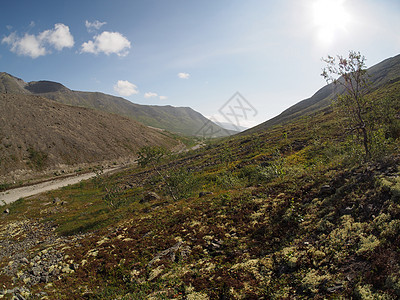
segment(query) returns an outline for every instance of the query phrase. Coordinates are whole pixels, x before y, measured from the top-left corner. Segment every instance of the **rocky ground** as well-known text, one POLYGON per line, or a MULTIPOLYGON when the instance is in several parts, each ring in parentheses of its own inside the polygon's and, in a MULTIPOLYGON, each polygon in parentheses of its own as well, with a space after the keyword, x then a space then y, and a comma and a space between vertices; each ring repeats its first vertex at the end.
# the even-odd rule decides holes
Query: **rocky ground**
POLYGON ((70 237, 59 237, 54 232, 55 228, 49 223, 43 223, 26 219, 22 221, 17 221, 9 223, 4 227, 0 228, 0 265, 2 269, 0 277, 4 281, 2 289, 0 287, 0 298, 14 296, 18 299, 28 298, 30 296, 46 296, 46 293, 40 293, 31 295, 31 287, 39 283, 44 283, 51 286, 53 280, 58 279, 65 274, 73 273, 80 266, 65 254, 65 250, 69 248, 71 243, 79 247, 79 241, 88 237, 88 234, 77 235, 70 237), (4 289, 5 285, 10 288, 4 289))

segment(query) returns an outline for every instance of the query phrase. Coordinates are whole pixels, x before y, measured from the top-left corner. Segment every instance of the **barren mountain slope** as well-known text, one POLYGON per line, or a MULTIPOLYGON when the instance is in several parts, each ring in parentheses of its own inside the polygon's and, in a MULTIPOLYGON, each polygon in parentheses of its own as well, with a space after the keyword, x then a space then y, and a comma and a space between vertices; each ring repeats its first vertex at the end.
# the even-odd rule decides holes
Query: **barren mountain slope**
POLYGON ((133 156, 140 147, 147 145, 162 145, 170 148, 178 144, 170 135, 164 132, 152 129, 130 119, 116 115, 85 108, 64 105, 38 96, 17 94, 0 94, 0 175, 19 169, 31 169, 38 170, 63 164, 73 165, 78 163, 99 162, 133 156))

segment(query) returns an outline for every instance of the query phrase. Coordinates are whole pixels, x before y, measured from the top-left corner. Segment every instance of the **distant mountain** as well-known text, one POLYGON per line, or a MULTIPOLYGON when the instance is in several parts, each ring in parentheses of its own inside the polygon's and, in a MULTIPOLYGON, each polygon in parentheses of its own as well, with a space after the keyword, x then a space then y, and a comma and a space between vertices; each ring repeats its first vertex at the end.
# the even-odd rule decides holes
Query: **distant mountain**
POLYGON ((227 130, 236 131, 242 132, 243 131, 248 129, 248 127, 246 127, 234 124, 227 122, 217 122, 217 126, 218 125, 223 128, 227 130))
POLYGON ((188 107, 158 106, 143 105, 135 104, 123 98, 109 95, 97 92, 84 92, 71 90, 59 83, 50 81, 36 81, 27 83, 22 80, 4 72, 0 74, 0 93, 27 94, 39 95, 61 103, 76 106, 87 107, 128 117, 149 126, 167 130, 174 133, 191 136, 202 136, 205 132, 202 128, 206 125, 211 130, 207 130, 207 133, 213 137, 219 137, 229 135, 237 132, 224 130, 216 124, 211 122, 201 114, 188 107))
MULTIPOLYGON (((105 161, 117 161, 122 158, 132 158, 141 147, 148 145, 159 145, 172 148, 182 144, 166 132, 149 128, 140 123, 128 118, 87 108, 77 107, 61 104, 43 97, 27 94, 18 94, 2 93, 0 97, 0 175, 9 175, 15 172, 20 172, 32 170, 37 171, 62 165, 77 165, 83 163, 101 163, 105 161)), ((16 86, 7 85, 10 90, 16 86)))
MULTIPOLYGON (((257 126, 243 132, 243 134, 248 134, 264 130, 273 126, 287 123, 305 115, 309 115, 317 111, 328 107, 332 102, 336 95, 344 92, 344 88, 340 86, 336 86, 333 84, 329 84, 320 89, 311 97, 301 101, 287 109, 277 116, 257 126)), ((400 55, 387 59, 369 68, 367 71, 370 77, 371 87, 371 92, 383 85, 393 83, 400 80, 400 55)))

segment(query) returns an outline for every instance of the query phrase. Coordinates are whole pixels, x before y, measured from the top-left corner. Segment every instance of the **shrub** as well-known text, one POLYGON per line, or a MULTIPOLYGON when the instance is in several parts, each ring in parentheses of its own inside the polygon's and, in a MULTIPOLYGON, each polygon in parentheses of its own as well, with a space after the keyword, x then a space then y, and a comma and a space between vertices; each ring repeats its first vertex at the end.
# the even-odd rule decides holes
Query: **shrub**
POLYGON ((144 167, 150 164, 156 164, 160 162, 163 158, 169 154, 169 152, 166 148, 157 146, 146 146, 142 148, 137 152, 138 157, 137 161, 140 166, 144 167))
POLYGON ((103 199, 109 207, 115 209, 119 207, 122 203, 122 189, 119 187, 115 185, 114 185, 110 187, 105 187, 106 194, 104 195, 103 199))
POLYGON ((258 166, 244 166, 240 171, 238 177, 241 178, 246 178, 249 184, 253 185, 264 182, 268 179, 268 177, 265 171, 262 167, 258 166))
POLYGON ((165 177, 165 182, 169 192, 171 193, 173 198, 180 199, 191 196, 195 189, 197 185, 197 183, 193 174, 193 173, 186 169, 182 168, 181 169, 169 171, 165 177))
POLYGON ((27 149, 28 155, 29 161, 30 159, 31 165, 32 167, 40 170, 41 169, 45 166, 48 155, 45 153, 41 151, 35 150, 35 149, 31 147, 27 149))
POLYGON ((243 185, 243 181, 237 176, 231 172, 230 171, 226 171, 218 174, 216 178, 216 185, 219 187, 227 189, 237 187, 239 187, 243 185))

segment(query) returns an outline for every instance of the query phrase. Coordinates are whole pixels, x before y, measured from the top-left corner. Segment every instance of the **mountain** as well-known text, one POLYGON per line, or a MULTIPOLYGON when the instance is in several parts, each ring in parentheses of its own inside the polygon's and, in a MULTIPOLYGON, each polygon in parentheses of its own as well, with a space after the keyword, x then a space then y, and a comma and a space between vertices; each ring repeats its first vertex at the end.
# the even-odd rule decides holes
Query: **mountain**
MULTIPOLYGON (((332 83, 323 87, 319 90, 311 97, 301 101, 287 109, 277 116, 259 125, 244 132, 243 134, 248 134, 264 130, 276 125, 281 125, 285 123, 290 122, 300 117, 311 114, 317 111, 328 107, 336 95, 344 92, 344 88, 340 86, 336 86, 332 83)), ((400 55, 387 59, 369 68, 367 71, 370 77, 371 89, 372 91, 377 89, 377 88, 386 84, 390 84, 400 80, 400 55)))
POLYGON ((50 81, 35 81, 27 83, 22 80, 4 72, 0 74, 0 93, 26 94, 30 94, 42 96, 64 104, 91 108, 128 117, 140 122, 148 126, 154 127, 167 130, 176 133, 189 136, 201 136, 206 132, 209 137, 217 137, 226 136, 235 133, 234 131, 227 131, 220 127, 189 107, 158 106, 142 105, 133 103, 123 98, 109 95, 97 92, 84 92, 71 90, 59 83, 50 81), (204 126, 210 129, 205 131, 204 126))
POLYGON ((246 127, 234 124, 227 122, 217 122, 218 125, 227 130, 236 131, 242 132, 243 131, 249 128, 250 127, 246 127))
MULTIPOLYGON (((128 118, 87 108, 69 106, 38 96, 27 94, 10 94, 0 94, 0 175, 8 175, 19 170, 33 170, 38 171, 49 168, 55 168, 60 165, 76 165, 84 163, 101 163, 105 161, 117 161, 122 158, 132 158, 138 149, 146 145, 159 145, 171 148, 178 145, 178 141, 167 132, 154 129, 128 118)), ((6 83, 7 88, 12 89, 16 87, 6 83)))

